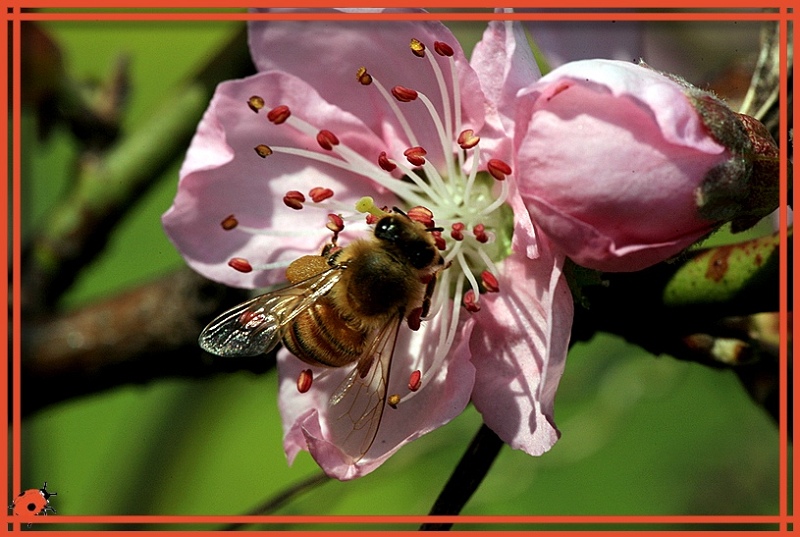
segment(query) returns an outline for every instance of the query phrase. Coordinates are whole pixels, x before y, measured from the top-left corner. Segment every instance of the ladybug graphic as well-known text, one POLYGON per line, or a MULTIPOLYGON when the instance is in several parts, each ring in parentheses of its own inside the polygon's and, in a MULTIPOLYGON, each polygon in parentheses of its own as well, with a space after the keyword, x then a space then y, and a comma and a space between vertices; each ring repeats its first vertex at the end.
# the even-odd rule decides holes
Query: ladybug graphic
POLYGON ((13 503, 10 507, 13 511, 13 515, 22 515, 29 514, 40 515, 45 515, 49 512, 55 513, 55 509, 49 504, 49 498, 58 494, 56 492, 51 493, 46 490, 47 484, 46 481, 41 489, 29 489, 22 492, 16 497, 13 503))

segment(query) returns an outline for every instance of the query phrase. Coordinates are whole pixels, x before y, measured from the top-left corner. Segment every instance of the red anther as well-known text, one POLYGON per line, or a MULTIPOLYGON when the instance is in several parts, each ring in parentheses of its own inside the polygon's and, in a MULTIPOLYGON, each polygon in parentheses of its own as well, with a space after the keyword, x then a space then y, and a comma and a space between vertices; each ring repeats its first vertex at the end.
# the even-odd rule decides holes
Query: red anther
POLYGON ((473 289, 469 289, 463 296, 463 305, 469 312, 474 313, 480 311, 481 307, 478 299, 473 289))
POLYGON ((386 171, 390 172, 394 171, 397 167, 388 157, 386 152, 384 151, 380 153, 378 159, 378 163, 381 168, 386 171))
POLYGON ((328 222, 326 225, 327 228, 335 233, 341 232, 344 228, 344 222, 341 216, 336 214, 328 214, 328 222))
POLYGON ((398 101, 403 102, 410 102, 416 100, 418 96, 418 92, 412 89, 401 86, 398 85, 391 89, 391 93, 398 101))
POLYGON ((413 37, 410 42, 410 47, 413 54, 421 58, 425 56, 425 48, 426 48, 424 44, 418 40, 413 37))
POLYGON ((240 272, 244 273, 248 273, 253 270, 252 265, 246 259, 237 257, 229 260, 228 265, 232 268, 240 272))
POLYGON ((451 46, 446 43, 438 41, 434 41, 434 49, 439 55, 443 56, 450 57, 454 55, 454 51, 451 46))
POLYGON ((410 391, 415 392, 421 387, 421 370, 415 370, 410 376, 408 387, 410 391))
POLYGON ((406 215, 412 220, 419 222, 427 228, 435 227, 434 226, 433 214, 431 210, 425 207, 421 206, 415 206, 407 211, 406 215))
POLYGON ((276 125, 282 124, 284 122, 291 116, 291 112, 288 106, 284 105, 281 105, 274 108, 267 113, 267 119, 276 125))
POLYGON ((328 188, 320 187, 313 187, 309 192, 309 196, 314 203, 318 203, 327 199, 333 196, 334 194, 332 190, 328 188))
POLYGON ((460 133, 457 139, 458 144, 462 149, 467 150, 472 148, 476 146, 480 141, 480 137, 474 134, 474 131, 471 129, 466 129, 460 133))
POLYGON ((435 245, 438 250, 442 251, 446 250, 446 243, 442 235, 442 231, 432 231, 431 234, 433 236, 435 245))
POLYGON ((489 238, 485 231, 485 226, 482 224, 477 224, 473 229, 473 234, 478 242, 483 243, 487 243, 489 238))
POLYGON ((286 193, 283 199, 284 204, 293 209, 298 210, 303 209, 303 202, 305 202, 305 196, 299 191, 294 190, 286 193))
POLYGON ((400 401, 401 401, 401 397, 397 394, 391 394, 387 399, 387 403, 391 408, 396 409, 400 401))
POLYGON ((328 150, 332 150, 333 146, 339 145, 339 139, 331 131, 322 129, 318 134, 316 138, 318 143, 323 149, 328 150))
POLYGON ((423 166, 426 162, 424 157, 427 153, 424 148, 419 146, 415 146, 408 149, 404 151, 404 155, 411 164, 417 166, 423 166))
POLYGON ((298 377, 297 382, 297 388, 299 393, 304 393, 308 392, 312 385, 313 381, 313 373, 310 369, 306 369, 301 371, 298 377))
POLYGON ((238 221, 232 213, 224 219, 221 223, 221 227, 226 231, 234 229, 238 226, 238 221))
POLYGON ((272 149, 268 146, 264 144, 260 144, 254 148, 256 152, 261 158, 265 158, 273 153, 272 149))
POLYGON ((499 286, 498 282, 496 278, 492 273, 485 269, 481 274, 481 278, 484 289, 488 292, 499 292, 499 286))
POLYGON ((465 226, 462 222, 457 222, 452 224, 452 227, 450 235, 454 239, 459 241, 464 239, 463 231, 465 226))
POLYGON ((490 159, 487 164, 488 171, 495 179, 499 181, 503 181, 507 175, 511 175, 512 171, 511 167, 503 161, 498 159, 490 159))
POLYGON ((418 331, 421 325, 422 307, 417 307, 412 310, 407 317, 407 323, 409 328, 413 331, 418 331))
POLYGON ((248 101, 248 105, 252 111, 257 113, 264 107, 265 103, 264 99, 259 96, 251 96, 248 101))
POLYGON ((363 85, 370 85, 372 82, 372 78, 365 67, 360 67, 357 71, 357 80, 363 85))

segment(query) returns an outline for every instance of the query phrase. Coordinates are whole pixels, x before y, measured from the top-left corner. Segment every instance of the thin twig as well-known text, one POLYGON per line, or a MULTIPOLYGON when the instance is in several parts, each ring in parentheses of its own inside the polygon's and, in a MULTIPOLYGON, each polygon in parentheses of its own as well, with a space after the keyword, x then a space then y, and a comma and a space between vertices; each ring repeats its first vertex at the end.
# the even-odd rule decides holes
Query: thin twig
MULTIPOLYGON (((502 440, 483 423, 429 512, 429 515, 458 515, 484 479, 496 458, 503 444, 502 440)), ((420 531, 443 531, 448 530, 452 527, 452 523, 436 523, 432 522, 420 525, 420 531)))
MULTIPOLYGON (((268 499, 245 515, 246 516, 264 515, 273 513, 292 500, 305 493, 331 480, 326 474, 321 472, 306 479, 287 488, 268 499)), ((246 522, 235 523, 222 527, 220 531, 235 531, 249 524, 246 522)))

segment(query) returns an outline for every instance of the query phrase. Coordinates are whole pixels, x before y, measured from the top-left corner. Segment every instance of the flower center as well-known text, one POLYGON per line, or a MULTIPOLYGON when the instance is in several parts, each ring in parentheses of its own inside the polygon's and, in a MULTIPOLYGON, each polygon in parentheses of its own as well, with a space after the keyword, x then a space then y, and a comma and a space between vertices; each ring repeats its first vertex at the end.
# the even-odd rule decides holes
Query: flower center
MULTIPOLYGON (((440 272, 428 319, 438 324, 439 339, 433 359, 420 369, 414 368, 409 383, 409 393, 403 398, 392 396, 393 405, 414 395, 425 378, 438 369, 452 345, 456 335, 462 304, 469 313, 479 312, 481 292, 499 292, 496 264, 510 253, 513 214, 506 202, 510 188, 505 178, 513 172, 507 163, 497 159, 482 159, 479 135, 462 124, 461 94, 453 49, 445 43, 435 42, 432 54, 419 40, 411 39, 411 52, 426 64, 427 72, 435 78, 441 110, 437 108, 429 96, 410 87, 396 86, 389 90, 364 66, 357 70, 355 79, 369 90, 377 91, 388 105, 410 146, 400 154, 390 154, 389 149, 377 155, 362 155, 341 142, 333 132, 300 117, 286 106, 278 104, 266 113, 272 123, 293 128, 315 140, 321 150, 260 144, 254 148, 258 156, 264 158, 285 154, 303 157, 317 163, 337 167, 369 179, 395 194, 401 202, 388 204, 400 206, 410 218, 422 222, 430 231, 444 259, 445 269, 440 272), (433 123, 437 147, 423 147, 407 116, 419 120, 422 113, 433 123)), ((336 237, 348 222, 364 222, 363 217, 351 208, 338 204, 334 191, 322 185, 305 194, 298 191, 288 191, 282 199, 287 207, 296 210, 320 208, 329 213, 328 227, 336 237)), ((254 268, 277 268, 273 266, 256 267, 240 257, 228 263, 235 269, 248 271, 254 268)), ((253 95, 247 105, 257 113, 266 107, 265 99, 253 95)), ((224 229, 242 228, 231 214, 221 224, 224 229)), ((367 214, 367 223, 374 223, 367 214)))

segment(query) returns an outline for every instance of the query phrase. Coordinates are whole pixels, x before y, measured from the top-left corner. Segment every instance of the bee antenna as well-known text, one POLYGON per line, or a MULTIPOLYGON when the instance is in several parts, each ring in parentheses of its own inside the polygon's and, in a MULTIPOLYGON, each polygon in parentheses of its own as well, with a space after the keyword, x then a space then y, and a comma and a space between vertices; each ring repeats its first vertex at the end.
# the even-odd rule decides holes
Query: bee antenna
POLYGON ((392 207, 392 211, 399 214, 407 217, 407 214, 399 208, 397 207, 392 207))
POLYGON ((430 227, 425 229, 425 231, 432 232, 443 232, 445 228, 441 227, 430 227))

